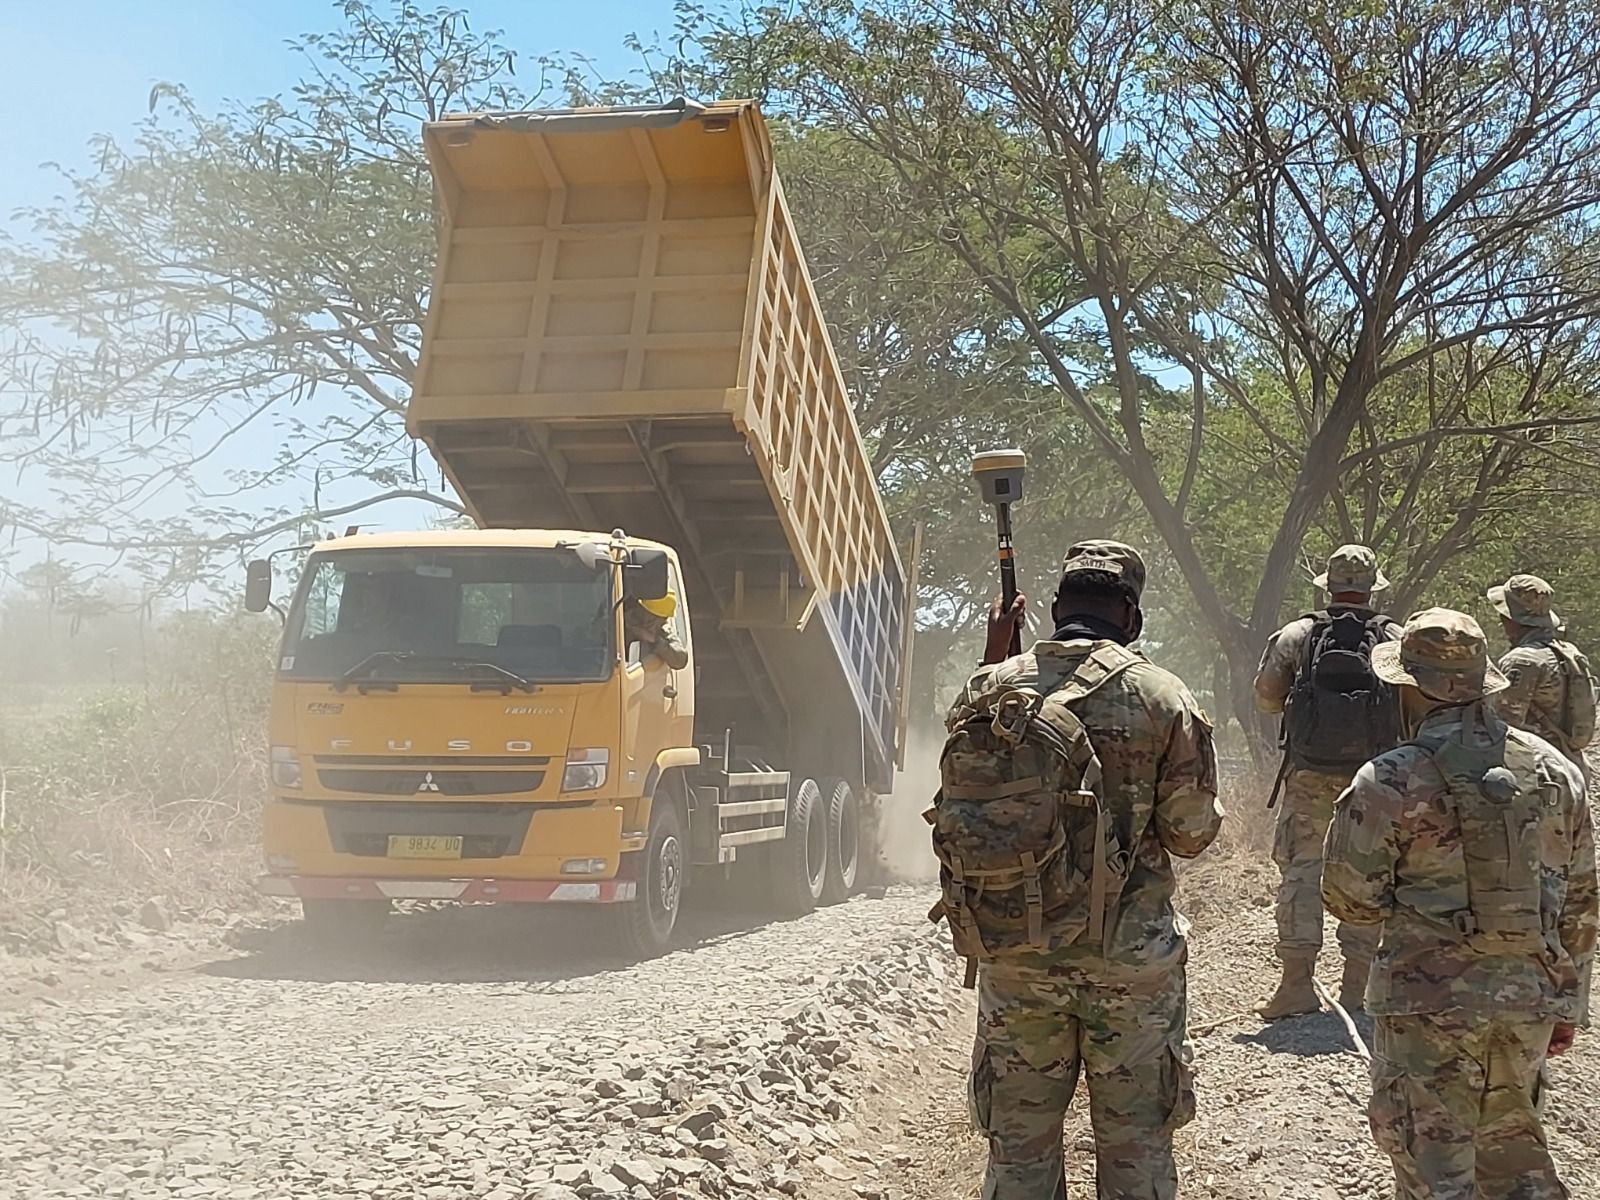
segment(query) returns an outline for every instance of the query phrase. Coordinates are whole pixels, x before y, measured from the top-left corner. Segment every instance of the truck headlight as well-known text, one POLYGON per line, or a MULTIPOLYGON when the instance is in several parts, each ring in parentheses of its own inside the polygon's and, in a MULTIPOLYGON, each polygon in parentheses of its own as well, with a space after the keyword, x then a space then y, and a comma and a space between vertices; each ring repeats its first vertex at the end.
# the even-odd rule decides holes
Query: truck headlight
POLYGON ((290 746, 271 746, 269 755, 271 783, 278 788, 297 790, 302 789, 302 774, 299 759, 290 746))
POLYGON ((564 770, 562 792, 579 792, 600 789, 606 783, 609 758, 609 750, 604 748, 569 749, 564 770))

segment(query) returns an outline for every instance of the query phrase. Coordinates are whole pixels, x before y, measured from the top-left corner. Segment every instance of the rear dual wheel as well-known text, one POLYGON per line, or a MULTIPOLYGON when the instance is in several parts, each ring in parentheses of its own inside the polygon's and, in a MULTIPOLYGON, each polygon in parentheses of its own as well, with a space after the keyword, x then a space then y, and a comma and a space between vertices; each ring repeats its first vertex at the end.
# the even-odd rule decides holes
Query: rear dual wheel
POLYGON ((785 839, 775 847, 775 888, 779 904, 787 913, 802 914, 812 911, 819 903, 830 904, 845 900, 855 889, 859 868, 860 824, 859 806, 854 790, 843 779, 827 778, 820 781, 802 780, 791 798, 787 814, 785 839))
POLYGON ((800 782, 790 798, 786 816, 785 837, 774 846, 774 890, 778 904, 785 913, 803 915, 813 910, 823 897, 827 873, 828 842, 826 802, 816 782, 806 778, 800 782))
POLYGON ((841 902, 854 892, 859 870, 860 836, 860 815, 857 797, 850 785, 842 779, 824 779, 819 787, 825 800, 827 839, 826 864, 822 901, 830 905, 841 902))

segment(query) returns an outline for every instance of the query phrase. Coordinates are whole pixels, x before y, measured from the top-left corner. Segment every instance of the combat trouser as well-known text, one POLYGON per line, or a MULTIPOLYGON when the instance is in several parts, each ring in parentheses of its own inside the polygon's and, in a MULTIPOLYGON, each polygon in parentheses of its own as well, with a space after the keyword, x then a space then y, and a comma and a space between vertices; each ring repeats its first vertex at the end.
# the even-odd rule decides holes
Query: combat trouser
POLYGON ((1546 1018, 1456 1012, 1375 1018, 1372 1098, 1368 1111, 1375 1142, 1394 1161, 1397 1200, 1563 1200, 1571 1195, 1558 1178, 1546 1141, 1539 1113, 1542 1072, 1554 1023, 1546 1018))
MULTIPOLYGON (((1277 813, 1273 857, 1282 872, 1275 913, 1279 957, 1315 957, 1323 944, 1324 912, 1321 891, 1324 844, 1332 818, 1335 801, 1349 783, 1349 777, 1295 769, 1285 779, 1277 813)), ((1370 960, 1376 952, 1380 927, 1339 924, 1337 938, 1346 958, 1370 960)))
POLYGON ((1186 993, 1182 967, 1147 980, 1122 985, 1067 983, 1038 975, 982 973, 970 1095, 974 1123, 990 1144, 989 1163, 981 1195, 984 1200, 1065 1200, 1063 1141, 1064 1118, 1082 1073, 1086 1078, 1095 1144, 1099 1200, 1170 1200, 1178 1193, 1172 1134, 1195 1115, 1189 1047, 1185 1043, 1186 993))

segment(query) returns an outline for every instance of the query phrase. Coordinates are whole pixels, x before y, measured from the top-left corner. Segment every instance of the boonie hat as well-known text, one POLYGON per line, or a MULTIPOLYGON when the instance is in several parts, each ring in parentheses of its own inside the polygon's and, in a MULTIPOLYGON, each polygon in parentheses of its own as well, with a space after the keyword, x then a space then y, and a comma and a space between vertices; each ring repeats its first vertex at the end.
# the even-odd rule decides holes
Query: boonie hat
POLYGON ((1480 626, 1470 615, 1445 608, 1432 608, 1413 614, 1405 623, 1400 641, 1378 644, 1371 652, 1372 672, 1388 683, 1415 686, 1432 699, 1459 702, 1474 700, 1506 690, 1510 683, 1489 657, 1487 640, 1480 626))
POLYGON ((1552 607, 1553 589, 1543 578, 1529 574, 1517 574, 1509 578, 1504 585, 1490 588, 1486 596, 1500 615, 1520 625, 1536 628, 1558 629, 1562 627, 1560 618, 1552 607))
POLYGON ((1326 570, 1313 579, 1314 585, 1328 592, 1352 592, 1369 593, 1381 591, 1390 587, 1390 582, 1379 569, 1374 551, 1365 545, 1349 544, 1340 547, 1329 558, 1326 570))
POLYGON ((1115 576, 1131 588, 1136 599, 1140 598, 1146 581, 1146 565, 1140 553, 1129 545, 1113 540, 1096 539, 1078 542, 1068 550, 1062 565, 1062 580, 1072 574, 1085 571, 1104 572, 1115 576))

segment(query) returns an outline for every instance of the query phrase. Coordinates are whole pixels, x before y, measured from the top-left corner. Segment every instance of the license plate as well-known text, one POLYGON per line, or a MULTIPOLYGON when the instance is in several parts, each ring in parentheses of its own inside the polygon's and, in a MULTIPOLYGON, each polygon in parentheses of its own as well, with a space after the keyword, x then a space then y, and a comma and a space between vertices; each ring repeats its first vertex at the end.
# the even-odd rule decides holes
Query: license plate
POLYGON ((424 859, 458 859, 462 857, 463 838, 459 836, 391 835, 388 839, 387 856, 393 858, 424 859))

